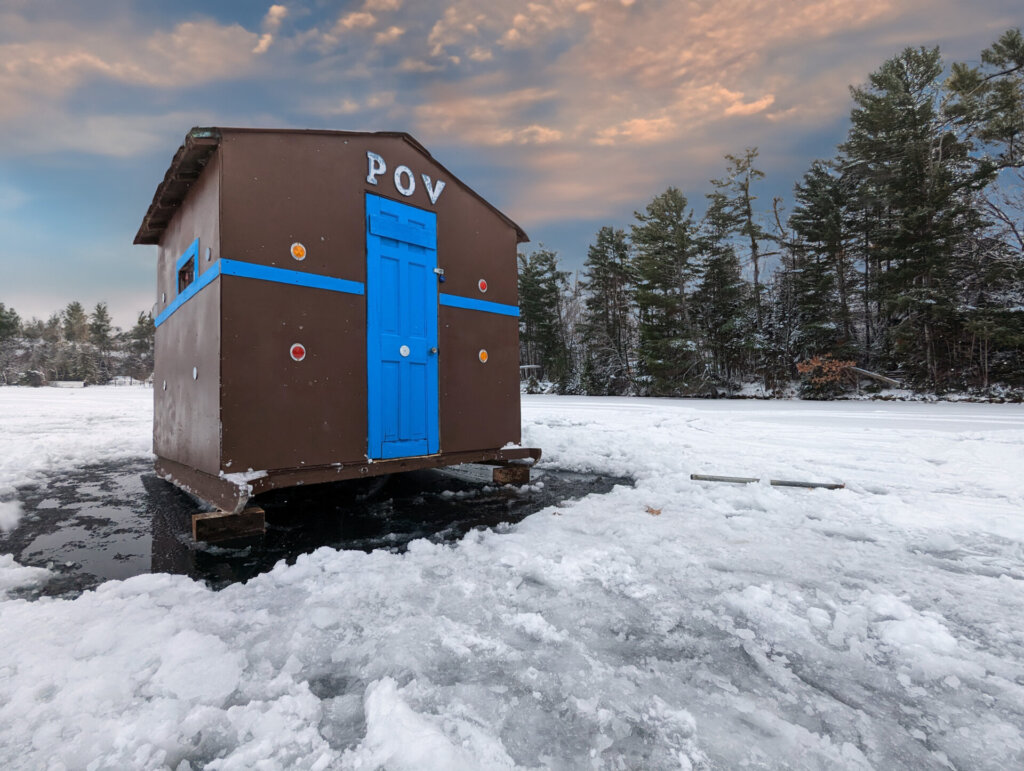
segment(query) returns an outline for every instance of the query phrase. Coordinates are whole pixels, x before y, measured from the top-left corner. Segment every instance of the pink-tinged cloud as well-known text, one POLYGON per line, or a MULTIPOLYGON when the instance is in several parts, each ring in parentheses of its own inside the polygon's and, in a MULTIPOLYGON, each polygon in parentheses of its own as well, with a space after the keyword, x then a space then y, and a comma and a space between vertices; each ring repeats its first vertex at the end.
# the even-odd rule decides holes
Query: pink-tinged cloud
POLYGON ((366 0, 363 7, 366 11, 385 12, 392 12, 397 11, 401 8, 403 4, 402 0, 366 0))
POLYGON ((663 141, 675 135, 678 129, 675 123, 671 118, 663 116, 655 118, 635 118, 614 126, 600 130, 592 141, 598 145, 612 145, 619 141, 626 141, 637 144, 648 144, 663 141))
POLYGON ((262 27, 264 31, 252 53, 261 54, 266 52, 270 47, 274 40, 275 35, 280 28, 281 24, 288 14, 287 6, 275 4, 270 7, 263 20, 262 27))
POLYGON ((391 26, 388 28, 378 33, 374 37, 374 43, 377 45, 384 45, 395 42, 401 38, 405 31, 403 28, 396 26, 391 26))
POLYGON ((374 26, 377 22, 376 16, 372 13, 359 11, 361 12, 351 12, 343 15, 339 18, 332 31, 333 34, 339 34, 352 30, 363 29, 374 26))
POLYGON ((157 88, 172 88, 237 77, 247 71, 254 60, 253 50, 258 44, 258 36, 237 25, 220 25, 211 21, 182 22, 168 31, 158 31, 137 39, 123 35, 120 29, 93 30, 76 35, 63 25, 39 25, 36 38, 28 42, 0 44, 0 122, 31 113, 52 103, 85 82, 102 79, 157 88))
MULTIPOLYGON (((446 7, 429 34, 429 61, 443 68, 454 58, 466 63, 447 75, 457 81, 430 89, 428 100, 414 109, 417 133, 426 141, 509 148, 502 161, 515 168, 537 168, 543 175, 544 206, 538 206, 537 216, 593 215, 596 207, 613 205, 610 186, 595 187, 599 167, 616 179, 615 191, 639 189, 675 165, 705 167, 721 158, 696 157, 694 148, 715 147, 730 153, 761 142, 756 125, 798 123, 803 131, 810 121, 834 120, 849 101, 846 85, 862 77, 880 62, 869 57, 807 63, 783 59, 806 46, 844 38, 854 31, 882 27, 906 12, 891 0, 797 0, 697 0, 693 2, 587 2, 557 0, 492 3, 487 0, 453 0, 446 7), (544 67, 523 73, 514 67, 473 70, 480 49, 500 57, 552 51, 544 67), (641 148, 649 164, 630 163, 628 150, 641 148), (813 109, 799 110, 805 94, 816 95, 813 109), (567 152, 544 153, 537 162, 539 148, 565 148, 567 152), (828 80, 828 89, 817 87, 818 80, 828 80), (616 147, 627 152, 608 155, 616 147)), ((536 185, 526 199, 536 200, 536 185)))
POLYGON ((560 129, 522 120, 521 116, 533 108, 556 99, 557 91, 538 88, 529 88, 488 96, 461 96, 458 89, 439 91, 431 102, 415 108, 416 124, 432 135, 445 134, 460 136, 473 144, 488 146, 536 144, 545 144, 563 139, 564 135, 560 129))
POLYGON ((746 103, 740 102, 736 102, 725 109, 723 114, 726 116, 744 116, 753 115, 764 111, 774 103, 774 95, 769 94, 755 101, 746 103))

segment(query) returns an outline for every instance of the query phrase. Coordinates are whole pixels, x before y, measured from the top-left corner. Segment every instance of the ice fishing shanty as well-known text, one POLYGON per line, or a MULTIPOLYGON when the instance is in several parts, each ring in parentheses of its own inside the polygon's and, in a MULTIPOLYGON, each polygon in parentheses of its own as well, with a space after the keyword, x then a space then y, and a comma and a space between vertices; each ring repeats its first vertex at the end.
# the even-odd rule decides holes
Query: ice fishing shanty
POLYGON ((158 188, 133 242, 158 246, 154 398, 154 447, 157 473, 225 512, 240 512, 252 496, 271 489, 466 463, 495 464, 496 480, 523 478, 523 466, 540 457, 539 449, 521 448, 516 248, 528 238, 522 229, 444 168, 408 133, 196 128, 189 131, 158 188))

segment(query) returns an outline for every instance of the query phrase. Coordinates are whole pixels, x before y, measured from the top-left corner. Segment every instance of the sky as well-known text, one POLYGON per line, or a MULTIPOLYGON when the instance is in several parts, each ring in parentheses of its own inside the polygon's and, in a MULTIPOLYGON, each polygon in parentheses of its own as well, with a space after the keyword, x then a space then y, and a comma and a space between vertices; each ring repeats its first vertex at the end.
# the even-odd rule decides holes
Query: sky
POLYGON ((0 0, 0 301, 26 317, 46 317, 72 300, 108 303, 117 325, 128 326, 154 303, 156 247, 131 245, 139 223, 177 147, 192 126, 234 126, 410 132, 444 165, 525 229, 533 244, 556 249, 568 270, 579 268, 596 231, 603 225, 628 228, 634 213, 671 184, 680 188, 699 212, 711 179, 724 173, 723 155, 758 146, 765 179, 756 191, 766 212, 774 195, 786 198, 813 159, 830 157, 845 134, 851 101, 848 89, 906 46, 940 46, 947 61, 972 61, 1006 29, 1022 25, 1019 0, 571 0, 393 0, 245 2, 118 0, 0 0))

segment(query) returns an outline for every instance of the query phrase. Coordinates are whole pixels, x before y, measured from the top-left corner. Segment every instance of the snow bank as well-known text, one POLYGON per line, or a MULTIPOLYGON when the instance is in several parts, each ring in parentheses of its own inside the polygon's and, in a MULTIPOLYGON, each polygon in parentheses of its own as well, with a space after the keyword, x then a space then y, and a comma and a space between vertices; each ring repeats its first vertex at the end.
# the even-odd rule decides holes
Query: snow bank
POLYGON ((98 387, 69 391, 62 389, 3 387, 0 391, 0 532, 14 528, 20 516, 20 508, 14 500, 16 486, 41 481, 47 473, 59 473, 60 469, 110 460, 149 455, 151 448, 152 390, 144 387, 98 387))
MULTIPOLYGON (((637 485, 542 511, 514 526, 471 533, 454 546, 415 541, 406 554, 319 551, 216 594, 182 576, 152 575, 104 585, 73 600, 0 600, 0 764, 31 767, 240 768, 450 769, 454 768, 1019 767, 1024 763, 1024 478, 1024 410, 1000 405, 798 405, 526 397, 524 444, 543 446, 550 464, 637 476, 637 485), (692 482, 690 472, 847 482, 845 491, 801 490, 692 482)), ((0 563, 0 578, 20 569, 9 561, 0 563)))

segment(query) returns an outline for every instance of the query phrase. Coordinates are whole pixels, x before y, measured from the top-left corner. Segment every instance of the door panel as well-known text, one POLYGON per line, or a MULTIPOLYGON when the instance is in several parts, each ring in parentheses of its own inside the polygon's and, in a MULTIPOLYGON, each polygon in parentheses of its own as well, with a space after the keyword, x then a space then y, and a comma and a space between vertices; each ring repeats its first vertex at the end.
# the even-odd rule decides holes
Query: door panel
POLYGON ((436 214, 367 193, 367 253, 368 457, 381 459, 433 454, 439 451, 437 324, 438 303, 436 237, 436 214))

